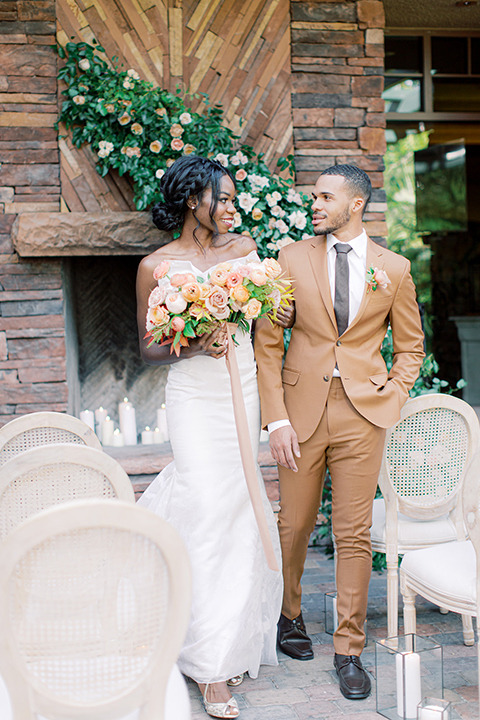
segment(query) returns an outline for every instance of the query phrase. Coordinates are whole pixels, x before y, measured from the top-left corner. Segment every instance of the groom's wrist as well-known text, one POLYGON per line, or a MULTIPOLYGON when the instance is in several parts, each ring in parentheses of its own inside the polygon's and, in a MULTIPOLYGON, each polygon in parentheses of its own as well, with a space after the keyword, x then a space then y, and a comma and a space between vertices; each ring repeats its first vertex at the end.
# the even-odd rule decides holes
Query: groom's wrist
POLYGON ((268 424, 267 427, 268 432, 271 433, 276 430, 282 427, 291 425, 290 421, 287 419, 282 419, 268 424))

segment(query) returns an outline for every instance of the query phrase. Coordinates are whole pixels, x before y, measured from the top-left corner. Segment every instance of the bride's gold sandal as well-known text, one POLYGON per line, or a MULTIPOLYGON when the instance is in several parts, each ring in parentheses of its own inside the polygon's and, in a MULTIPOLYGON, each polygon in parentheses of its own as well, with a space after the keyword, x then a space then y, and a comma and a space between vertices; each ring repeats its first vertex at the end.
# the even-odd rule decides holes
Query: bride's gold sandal
POLYGON ((228 680, 226 682, 227 686, 234 687, 240 686, 244 679, 244 673, 241 673, 241 674, 234 676, 228 680))
POLYGON ((215 718, 237 718, 239 714, 239 710, 237 702, 235 698, 231 697, 227 703, 211 703, 206 698, 209 686, 209 684, 206 684, 203 699, 206 713, 215 718))

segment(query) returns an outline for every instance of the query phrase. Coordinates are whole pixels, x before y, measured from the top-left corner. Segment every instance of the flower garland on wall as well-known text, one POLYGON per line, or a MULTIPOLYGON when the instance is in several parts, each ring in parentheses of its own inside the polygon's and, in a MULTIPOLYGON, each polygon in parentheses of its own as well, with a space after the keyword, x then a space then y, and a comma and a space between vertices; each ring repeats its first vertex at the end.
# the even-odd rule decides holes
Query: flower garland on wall
MULTIPOLYGON (((251 147, 239 143, 233 132, 225 126, 222 107, 209 105, 204 95, 205 113, 194 112, 185 105, 188 98, 178 90, 175 95, 141 79, 134 69, 122 70, 115 66, 111 67, 96 53, 105 51, 101 46, 70 42, 57 50, 65 63, 58 75, 68 85, 63 92, 65 98, 59 119, 71 130, 73 143, 78 147, 87 141, 98 155, 97 170, 102 177, 115 168, 120 175, 128 174, 134 181, 134 202, 138 210, 144 210, 162 199, 159 181, 169 166, 180 156, 193 153, 215 159, 231 170, 237 181, 237 210, 232 231, 252 236, 256 240, 261 257, 275 254, 285 245, 314 234, 308 209, 309 199, 306 194, 296 192, 292 183, 270 172, 261 155, 256 156, 251 147)), ((293 157, 279 160, 280 170, 293 170, 293 157)))

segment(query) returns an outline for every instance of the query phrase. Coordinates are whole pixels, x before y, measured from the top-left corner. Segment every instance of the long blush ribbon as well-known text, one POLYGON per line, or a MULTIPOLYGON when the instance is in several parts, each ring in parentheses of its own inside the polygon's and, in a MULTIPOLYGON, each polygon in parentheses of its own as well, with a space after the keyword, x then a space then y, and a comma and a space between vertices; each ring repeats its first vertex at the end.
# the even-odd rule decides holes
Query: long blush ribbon
POLYGON ((226 359, 227 368, 230 376, 235 421, 243 469, 252 505, 268 566, 271 570, 278 571, 278 567, 268 527, 259 487, 255 460, 251 443, 245 406, 234 344, 233 335, 238 326, 233 323, 226 323, 228 340, 226 359))

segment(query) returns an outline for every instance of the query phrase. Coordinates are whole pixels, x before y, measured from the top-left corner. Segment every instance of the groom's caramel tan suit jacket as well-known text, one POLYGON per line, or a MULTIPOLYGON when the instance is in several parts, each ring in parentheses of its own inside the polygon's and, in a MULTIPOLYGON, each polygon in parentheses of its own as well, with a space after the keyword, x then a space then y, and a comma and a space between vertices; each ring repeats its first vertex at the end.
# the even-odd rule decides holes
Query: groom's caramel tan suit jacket
POLYGON ((423 335, 409 261, 368 239, 366 266, 385 270, 391 282, 386 288, 369 289, 366 281, 364 294, 357 314, 342 336, 338 336, 328 274, 325 235, 306 239, 284 247, 279 254, 279 261, 287 277, 292 279, 296 314, 290 342, 283 367, 283 329, 264 318, 257 323, 255 343, 263 427, 274 421, 289 419, 301 443, 309 439, 317 428, 325 408, 334 369, 337 364, 346 394, 358 413, 375 425, 386 429, 399 421, 401 409, 416 378, 423 358, 423 335), (389 322, 392 326, 394 354, 393 366, 388 373, 380 350, 389 322))

